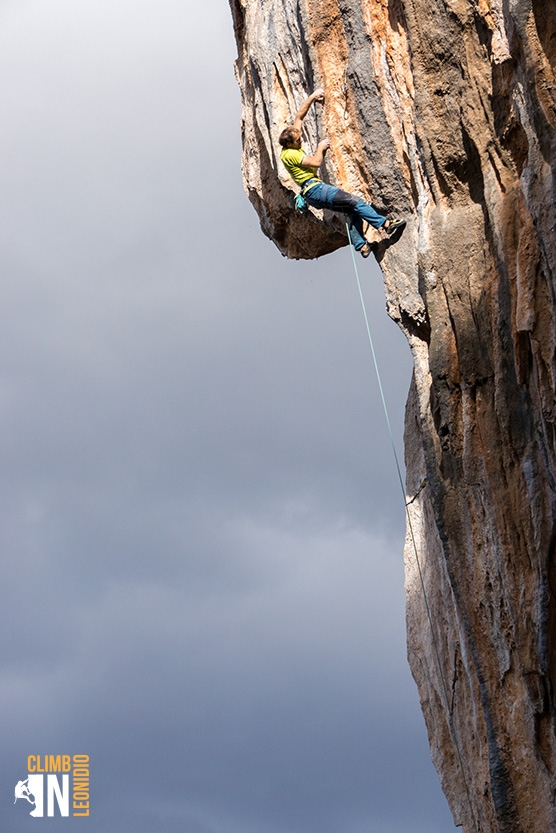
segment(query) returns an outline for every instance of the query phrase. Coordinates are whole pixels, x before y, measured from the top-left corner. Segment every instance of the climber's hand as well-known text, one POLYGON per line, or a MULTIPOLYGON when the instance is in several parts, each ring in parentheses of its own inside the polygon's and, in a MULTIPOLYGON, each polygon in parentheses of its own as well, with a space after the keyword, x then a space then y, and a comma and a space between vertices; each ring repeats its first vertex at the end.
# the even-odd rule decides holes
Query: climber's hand
POLYGON ((324 100, 324 90, 318 89, 309 95, 297 112, 292 126, 297 130, 301 132, 303 120, 307 114, 312 104, 316 101, 323 102, 324 100))
POLYGON ((322 164, 324 156, 330 146, 330 142, 327 138, 318 143, 316 153, 312 156, 304 156, 301 163, 301 167, 307 167, 318 168, 322 164))

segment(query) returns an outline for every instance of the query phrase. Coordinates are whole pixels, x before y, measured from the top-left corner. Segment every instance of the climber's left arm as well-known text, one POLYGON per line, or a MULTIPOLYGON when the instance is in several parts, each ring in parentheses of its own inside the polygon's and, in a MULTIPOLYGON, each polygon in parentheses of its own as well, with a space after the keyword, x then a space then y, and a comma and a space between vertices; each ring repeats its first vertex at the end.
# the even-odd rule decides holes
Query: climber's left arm
POLYGON ((304 156, 301 163, 301 167, 308 167, 319 168, 323 161, 325 155, 330 146, 330 141, 327 139, 323 139, 319 144, 315 153, 312 157, 308 156, 304 156))

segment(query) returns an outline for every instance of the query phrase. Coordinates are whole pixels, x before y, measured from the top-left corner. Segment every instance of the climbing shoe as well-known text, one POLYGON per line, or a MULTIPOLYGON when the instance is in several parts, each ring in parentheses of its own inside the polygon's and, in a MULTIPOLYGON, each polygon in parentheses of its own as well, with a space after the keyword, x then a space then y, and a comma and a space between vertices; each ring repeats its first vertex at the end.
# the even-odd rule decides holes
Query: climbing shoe
POLYGON ((393 219, 391 220, 386 220, 386 221, 383 227, 387 234, 391 235, 398 230, 403 229, 406 225, 406 221, 401 219, 393 219))
POLYGON ((370 243, 366 242, 363 246, 359 251, 360 253, 363 258, 368 258, 372 251, 372 247, 370 243))

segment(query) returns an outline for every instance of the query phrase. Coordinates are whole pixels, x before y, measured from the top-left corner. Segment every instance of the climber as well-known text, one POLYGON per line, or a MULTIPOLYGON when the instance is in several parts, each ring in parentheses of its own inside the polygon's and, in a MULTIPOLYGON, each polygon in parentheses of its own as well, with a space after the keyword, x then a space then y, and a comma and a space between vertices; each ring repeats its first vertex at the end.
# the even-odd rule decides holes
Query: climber
POLYGON ((301 195, 308 204, 319 209, 326 209, 345 213, 350 219, 350 238, 354 247, 365 259, 370 255, 372 248, 370 243, 365 239, 363 225, 364 220, 377 229, 382 228, 390 235, 406 226, 405 220, 387 218, 376 211, 370 204, 359 198, 334 186, 326 184, 317 176, 317 170, 322 164, 326 153, 330 146, 330 141, 326 138, 320 141, 314 156, 309 156, 302 146, 301 128, 303 120, 314 102, 324 102, 324 90, 318 89, 311 94, 299 109, 292 126, 285 128, 280 135, 279 142, 282 147, 281 159, 292 179, 301 189, 301 195))

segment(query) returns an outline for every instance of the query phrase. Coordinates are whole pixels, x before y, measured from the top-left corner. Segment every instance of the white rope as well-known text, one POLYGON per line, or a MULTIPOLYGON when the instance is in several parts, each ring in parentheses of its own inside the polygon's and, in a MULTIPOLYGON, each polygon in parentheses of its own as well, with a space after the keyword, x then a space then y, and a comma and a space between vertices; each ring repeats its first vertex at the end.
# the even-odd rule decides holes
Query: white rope
POLYGON ((438 645, 434 630, 432 616, 427 596, 424 579, 409 510, 404 484, 383 389, 381 377, 375 351, 356 261, 354 247, 349 234, 349 225, 346 223, 355 274, 375 370, 394 457, 405 508, 408 527, 413 547, 428 620, 430 627, 435 656, 447 710, 449 724, 452 738, 456 751, 475 833, 479 832, 472 805, 469 790, 454 724, 452 710, 441 662, 438 645))

